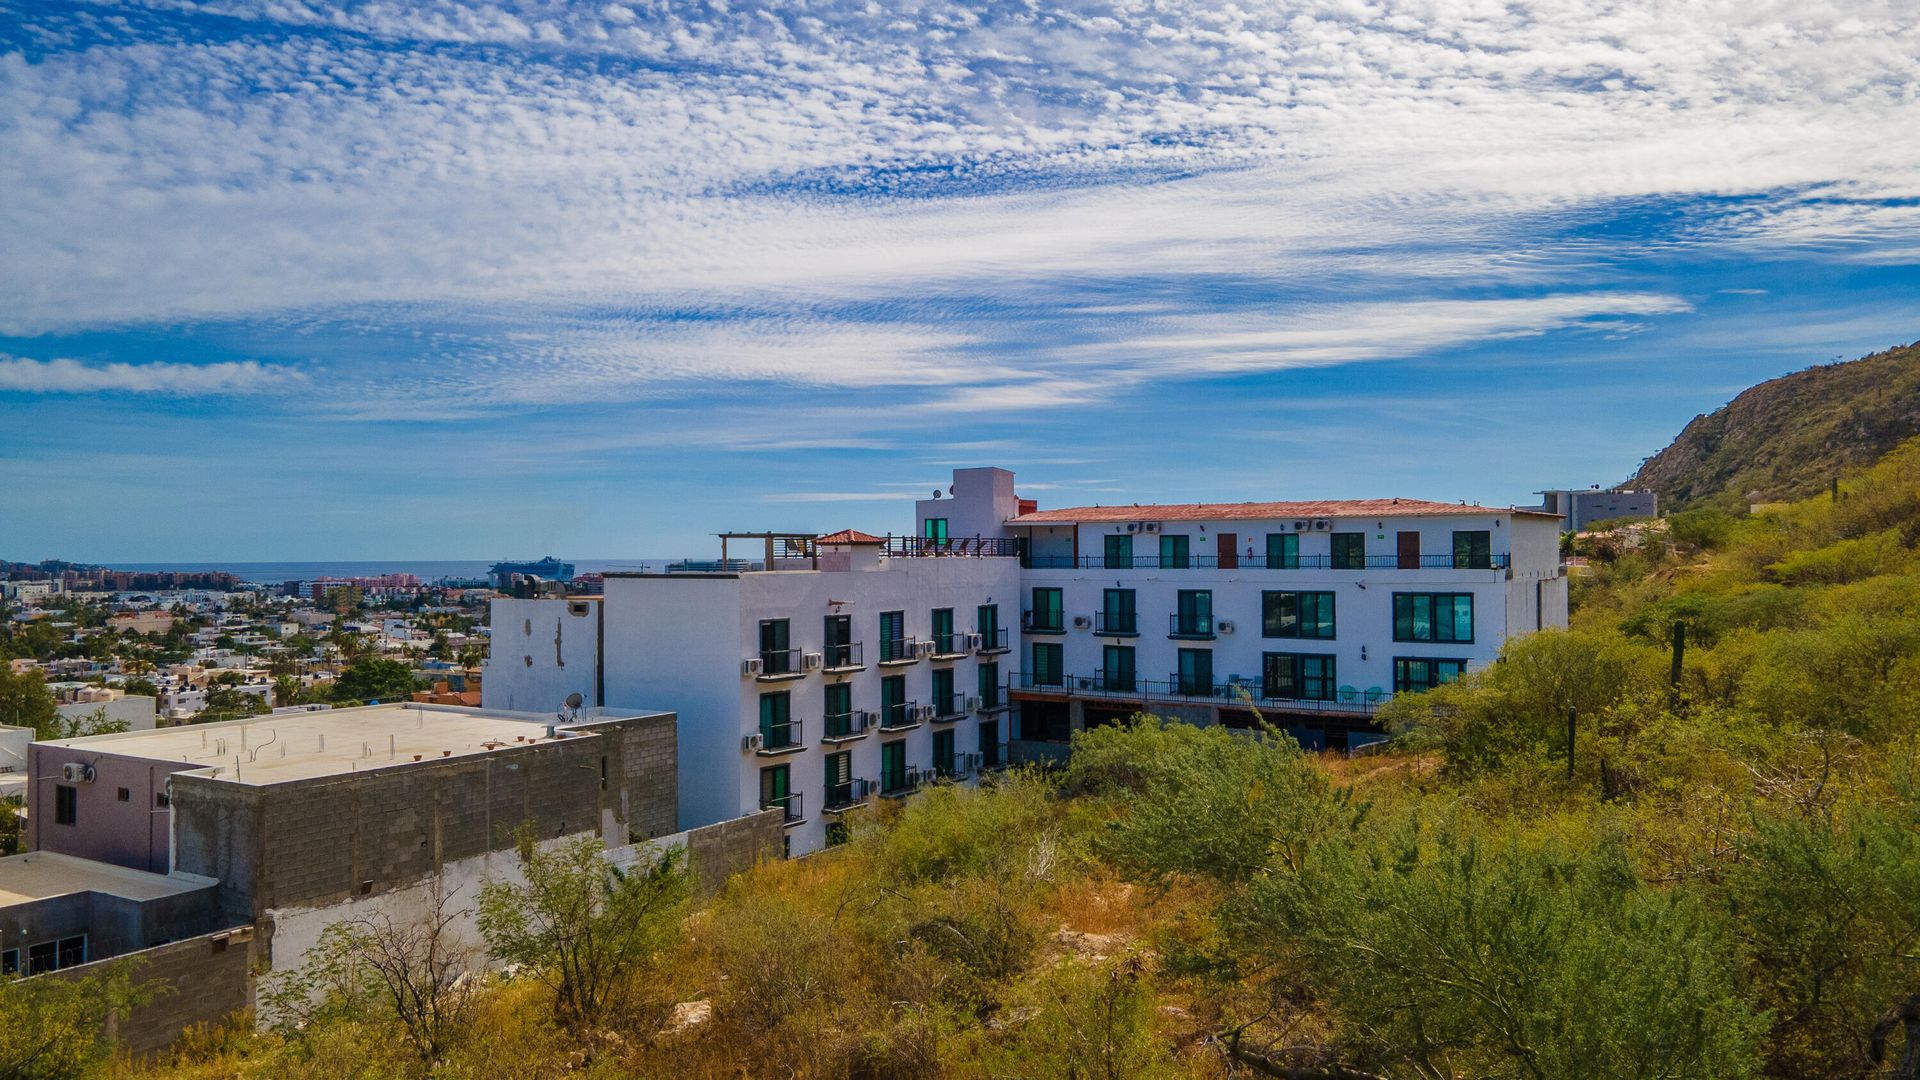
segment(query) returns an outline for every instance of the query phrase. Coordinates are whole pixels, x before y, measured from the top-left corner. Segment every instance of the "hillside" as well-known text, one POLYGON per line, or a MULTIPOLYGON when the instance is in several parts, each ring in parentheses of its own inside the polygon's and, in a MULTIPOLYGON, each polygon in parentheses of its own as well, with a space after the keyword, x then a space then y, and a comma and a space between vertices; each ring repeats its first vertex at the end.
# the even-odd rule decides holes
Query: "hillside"
POLYGON ((1777 501, 1805 497, 1823 488, 1838 474, 1873 463, 1901 441, 1920 432, 1920 342, 1846 362, 1817 366, 1753 386, 1713 413, 1697 416, 1668 447, 1647 459, 1627 486, 1657 489, 1665 506, 1676 507, 1710 501, 1730 508, 1751 501, 1777 501))

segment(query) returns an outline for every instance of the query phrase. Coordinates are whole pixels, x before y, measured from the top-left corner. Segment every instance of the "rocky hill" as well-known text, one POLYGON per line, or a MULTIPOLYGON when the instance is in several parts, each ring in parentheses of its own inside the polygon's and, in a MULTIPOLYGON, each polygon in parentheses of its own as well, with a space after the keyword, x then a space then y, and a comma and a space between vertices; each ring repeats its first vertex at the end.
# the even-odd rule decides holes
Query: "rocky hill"
POLYGON ((1711 502, 1731 505, 1805 497, 1825 487, 1838 472, 1871 464, 1904 439, 1920 433, 1920 342, 1846 362, 1817 366, 1756 385, 1713 413, 1696 416, 1667 448, 1647 459, 1627 486, 1658 490, 1664 508, 1711 502))

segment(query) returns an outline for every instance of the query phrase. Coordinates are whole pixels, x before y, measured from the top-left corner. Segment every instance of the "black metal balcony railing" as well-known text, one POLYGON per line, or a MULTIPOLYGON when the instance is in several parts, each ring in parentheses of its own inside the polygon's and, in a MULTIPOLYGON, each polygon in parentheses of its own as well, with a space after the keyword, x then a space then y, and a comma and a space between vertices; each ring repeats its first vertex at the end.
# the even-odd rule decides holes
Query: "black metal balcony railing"
POLYGON ((976 774, 981 769, 982 755, 976 752, 956 753, 951 759, 943 763, 936 763, 935 771, 941 779, 964 780, 976 774))
POLYGON ((781 723, 762 724, 760 731, 762 744, 760 748, 760 753, 769 754, 798 748, 803 745, 802 722, 798 720, 789 720, 781 723))
POLYGON ((1110 612, 1102 610, 1095 613, 1094 622, 1094 633, 1098 635, 1113 636, 1138 636, 1138 623, 1137 612, 1130 611, 1110 612))
POLYGON ((841 713, 829 713, 823 719, 823 741, 834 741, 858 738, 867 734, 869 723, 869 714, 861 710, 851 710, 841 713))
POLYGON ((909 557, 942 557, 965 556, 988 557, 1016 557, 1019 553, 1018 541, 1013 538, 997 537, 959 537, 933 538, 918 536, 890 536, 884 538, 883 555, 890 558, 909 557))
POLYGON ((785 822, 791 824, 803 820, 802 808, 803 802, 801 793, 793 793, 783 796, 762 796, 761 809, 783 809, 785 822))
POLYGON ((1064 615, 1057 611, 1022 611, 1022 631, 1032 634, 1065 634, 1064 615))
POLYGON ((937 721, 952 721, 964 718, 967 713, 966 702, 966 695, 957 692, 933 698, 933 718, 937 721))
POLYGON ((1000 652, 1009 650, 1007 627, 998 627, 989 630, 977 631, 981 639, 979 652, 1000 652))
POLYGON ((924 785, 927 779, 927 773, 916 766, 891 775, 883 774, 879 793, 883 796, 896 797, 912 793, 924 785))
POLYGON ((801 649, 796 648, 779 650, 762 649, 758 654, 761 662, 761 676, 770 676, 802 673, 801 649))
POLYGON ((823 668, 828 671, 857 669, 864 666, 862 641, 826 645, 823 651, 823 668))
POLYGON ((1031 569, 1183 569, 1316 570, 1335 569, 1352 570, 1415 569, 1506 570, 1510 564, 1509 553, 1497 552, 1488 554, 1487 559, 1459 558, 1452 554, 1422 555, 1406 564, 1396 555, 1368 555, 1356 563, 1349 560, 1335 560, 1332 555, 1319 554, 1269 560, 1262 554, 1234 556, 1223 562, 1215 555, 1161 558, 1154 554, 1137 555, 1123 565, 1109 561, 1103 556, 1031 556, 1026 565, 1031 569))
POLYGON ((880 640, 879 663, 884 664, 905 662, 917 659, 919 656, 917 640, 911 637, 900 637, 896 638, 884 638, 880 640))
POLYGON ((880 727, 884 730, 904 728, 913 726, 918 723, 919 712, 917 702, 901 702, 883 707, 879 715, 880 727))
POLYGON ((1093 677, 1094 688, 1104 693, 1123 694, 1138 694, 1140 689, 1140 681, 1133 670, 1122 669, 1112 670, 1102 669, 1097 671, 1093 677))
POLYGON ((1168 683, 1169 693, 1181 696, 1197 696, 1206 697, 1215 696, 1216 685, 1210 675, 1202 676, 1175 672, 1169 675, 1168 683))
POLYGON ((871 781, 863 778, 856 778, 837 784, 827 785, 824 810, 829 813, 837 813, 852 809, 865 803, 869 797, 874 786, 871 781))
POLYGON ((979 708, 983 711, 989 711, 1004 707, 1006 703, 1005 687, 997 682, 980 688, 979 697, 980 701, 979 708))
POLYGON ((1212 639, 1216 636, 1214 620, 1210 614, 1182 613, 1176 612, 1169 615, 1169 637, 1177 639, 1203 640, 1212 639))
POLYGON ((967 641, 968 635, 964 632, 950 631, 943 633, 935 633, 931 635, 933 655, 939 657, 951 657, 963 655, 968 651, 967 641))
POLYGON ((980 770, 984 772, 1004 768, 1008 765, 1008 744, 1003 741, 984 745, 980 753, 981 761, 980 770))
POLYGON ((1010 675, 1010 687, 1022 690, 1041 692, 1066 692, 1066 676, 1059 672, 1015 672, 1010 675))

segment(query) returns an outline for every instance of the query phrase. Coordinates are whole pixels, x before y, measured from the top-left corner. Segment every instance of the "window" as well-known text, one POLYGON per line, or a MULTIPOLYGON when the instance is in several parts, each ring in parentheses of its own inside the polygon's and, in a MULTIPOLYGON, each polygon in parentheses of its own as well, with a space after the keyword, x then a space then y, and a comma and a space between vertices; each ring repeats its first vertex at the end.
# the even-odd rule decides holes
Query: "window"
POLYGON ((1189 537, 1182 535, 1162 535, 1160 539, 1160 548, 1159 567, 1165 569, 1185 569, 1190 567, 1190 556, 1189 537))
POLYGON ((976 631, 981 635, 983 649, 991 649, 1002 647, 1003 643, 1000 639, 997 604, 987 604, 977 607, 976 631))
POLYGON ((905 756, 905 741, 882 743, 881 780, 882 791, 890 793, 904 790, 907 786, 907 774, 905 756))
POLYGON ((1104 538, 1104 567, 1108 569, 1130 569, 1133 565, 1133 538, 1129 535, 1110 535, 1104 538))
POLYGON ((825 799, 823 806, 828 809, 837 809, 850 806, 857 802, 859 793, 852 778, 851 755, 851 751, 825 755, 824 760, 825 784, 825 799))
POLYGON ((72 826, 77 824, 77 788, 67 785, 55 785, 55 823, 59 825, 72 826))
POLYGON ((1421 692, 1455 680, 1465 673, 1468 661, 1460 659, 1394 658, 1394 692, 1421 692))
POLYGON ((1214 631, 1211 610, 1211 592, 1207 590, 1179 590, 1176 595, 1177 607, 1174 615, 1172 637, 1213 637, 1214 631))
POLYGON ((823 625, 824 665, 829 668, 858 666, 860 662, 852 640, 852 616, 842 614, 825 616, 823 625))
POLYGON ((26 975, 31 976, 57 969, 57 942, 48 941, 30 945, 28 949, 28 961, 26 975))
POLYGON ((1490 532, 1485 530, 1471 531, 1456 531, 1452 533, 1453 547, 1453 566, 1457 569, 1490 569, 1492 565, 1490 547, 1490 532))
POLYGON ((931 632, 935 652, 944 655, 953 654, 956 650, 954 639, 954 614, 952 608, 932 609, 930 614, 931 632))
POLYGON ((955 685, 954 670, 950 667, 935 668, 931 673, 931 690, 932 702, 937 715, 951 716, 962 712, 963 702, 958 701, 954 691, 955 685))
POLYGON ((1333 569, 1366 569, 1365 540, 1364 533, 1349 532, 1331 534, 1331 565, 1333 569))
POLYGON ((999 722, 997 719, 980 723, 978 730, 979 746, 983 768, 996 768, 1001 764, 1000 755, 999 722))
POLYGON ((1469 643, 1473 641, 1473 595, 1464 593, 1423 594, 1419 593, 1395 593, 1393 599, 1394 623, 1394 640, 1469 643))
POLYGON ((1263 658, 1263 679, 1262 696, 1275 699, 1329 701, 1334 699, 1336 688, 1335 657, 1323 655, 1282 653, 1264 653, 1263 658))
POLYGON ((882 725, 890 727, 906 725, 909 721, 909 713, 905 685, 906 681, 904 676, 890 676, 882 679, 882 725))
POLYGON ((799 815, 799 801, 793 797, 790 780, 790 765, 782 764, 760 770, 760 801, 762 809, 778 808, 784 811, 788 820, 795 820, 799 815))
POLYGON ((948 518, 926 518, 923 524, 923 536, 928 540, 938 543, 945 543, 948 539, 948 518))
POLYGON ((852 687, 849 683, 828 684, 824 689, 824 716, 825 734, 829 737, 844 737, 853 733, 852 698, 852 687))
POLYGON ((999 666, 997 662, 980 663, 977 670, 979 695, 982 707, 990 709, 999 707, 1001 691, 999 677, 999 666))
POLYGON ((1188 696, 1212 696, 1213 682, 1211 658, 1212 652, 1207 649, 1180 649, 1178 655, 1177 692, 1188 696))
POLYGON ((1271 569, 1297 569, 1299 565, 1299 536, 1294 533, 1269 533, 1266 538, 1266 566, 1271 569))
POLYGON ((891 661, 910 658, 904 631, 904 612, 900 611, 882 612, 880 618, 880 661, 883 663, 891 661))
POLYGON ((952 776, 955 765, 955 741, 954 732, 951 728, 934 732, 932 756, 934 769, 940 776, 952 776))
POLYGON ((798 740, 791 718, 791 693, 784 692, 760 694, 760 732, 765 748, 780 748, 795 745, 798 740))
POLYGON ((19 975, 20 954, 18 949, 8 949, 0 952, 0 977, 19 975))
POLYGON ((130 789, 123 787, 118 788, 116 797, 118 802, 130 802, 130 789))
POLYGON ((1132 693, 1136 691, 1135 649, 1131 646, 1110 645, 1104 648, 1101 676, 1101 685, 1104 690, 1132 693))
POLYGON ((87 961, 87 938, 84 934, 62 939, 58 942, 56 962, 58 969, 82 965, 87 961))
POLYGON ((1335 635, 1334 614, 1335 594, 1331 592, 1307 592, 1267 591, 1262 593, 1262 636, 1272 638, 1299 638, 1332 639, 1335 635))
POLYGON ((1032 603, 1029 628, 1032 632, 1064 632, 1062 589, 1036 587, 1031 590, 1032 603))
POLYGON ((1137 633, 1136 601, 1135 590, 1111 588, 1104 590, 1100 625, 1095 628, 1100 633, 1132 635, 1137 633))
POLYGON ((1032 684, 1036 686, 1058 686, 1063 684, 1062 661, 1062 645, 1058 643, 1044 642, 1037 642, 1032 644, 1032 684))
POLYGON ((790 672, 793 668, 790 646, 790 623, 786 618, 760 621, 760 649, 763 674, 782 674, 790 672))

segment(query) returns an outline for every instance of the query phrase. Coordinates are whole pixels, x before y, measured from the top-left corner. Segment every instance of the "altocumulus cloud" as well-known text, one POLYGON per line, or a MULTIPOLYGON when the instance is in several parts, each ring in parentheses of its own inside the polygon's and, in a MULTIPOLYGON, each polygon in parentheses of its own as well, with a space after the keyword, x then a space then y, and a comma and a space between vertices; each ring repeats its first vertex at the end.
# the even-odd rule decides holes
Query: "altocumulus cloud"
POLYGON ((185 396, 252 393, 274 390, 305 379, 303 372, 250 361, 197 364, 161 362, 137 364, 117 362, 91 365, 69 358, 41 360, 0 355, 0 392, 63 394, 106 392, 127 392, 185 396))

